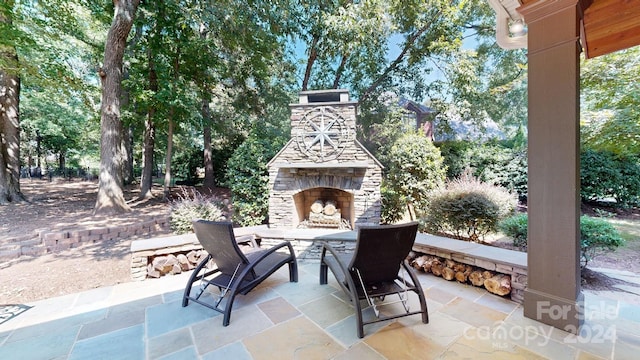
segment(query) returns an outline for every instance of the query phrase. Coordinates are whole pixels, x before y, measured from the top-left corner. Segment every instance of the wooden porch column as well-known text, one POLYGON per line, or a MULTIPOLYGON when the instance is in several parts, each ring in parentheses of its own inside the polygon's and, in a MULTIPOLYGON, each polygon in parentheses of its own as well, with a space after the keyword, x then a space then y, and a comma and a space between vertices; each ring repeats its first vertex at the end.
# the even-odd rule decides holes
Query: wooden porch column
POLYGON ((576 334, 583 321, 583 297, 580 290, 580 232, 579 227, 580 205, 579 108, 579 70, 580 38, 579 21, 582 15, 579 0, 531 1, 518 9, 528 25, 528 165, 528 286, 524 294, 524 316, 576 334))

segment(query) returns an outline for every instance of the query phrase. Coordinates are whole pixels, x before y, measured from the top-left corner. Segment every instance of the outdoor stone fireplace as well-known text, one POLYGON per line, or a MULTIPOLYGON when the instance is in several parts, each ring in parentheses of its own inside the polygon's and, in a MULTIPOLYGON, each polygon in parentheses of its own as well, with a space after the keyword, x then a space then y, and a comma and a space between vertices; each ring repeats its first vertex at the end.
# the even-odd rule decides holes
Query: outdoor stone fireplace
POLYGON ((299 104, 291 104, 291 139, 269 163, 269 227, 274 228, 321 228, 354 229, 360 225, 379 224, 381 203, 380 198, 380 185, 382 177, 382 166, 355 138, 356 114, 357 102, 349 101, 348 90, 300 91, 299 104))

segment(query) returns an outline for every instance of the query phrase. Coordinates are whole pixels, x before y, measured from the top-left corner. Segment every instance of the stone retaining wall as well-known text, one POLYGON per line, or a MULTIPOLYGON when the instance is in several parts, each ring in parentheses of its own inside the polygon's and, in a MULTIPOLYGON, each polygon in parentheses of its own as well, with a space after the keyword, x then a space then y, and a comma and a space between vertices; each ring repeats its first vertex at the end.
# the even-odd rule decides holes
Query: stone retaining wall
POLYGON ((106 227, 91 229, 83 229, 56 231, 45 229, 37 231, 36 235, 26 235, 19 238, 11 239, 5 244, 0 247, 0 261, 7 261, 19 258, 24 255, 36 256, 60 251, 81 246, 87 244, 108 241, 121 240, 143 236, 149 236, 169 233, 170 229, 168 215, 134 224, 106 227))

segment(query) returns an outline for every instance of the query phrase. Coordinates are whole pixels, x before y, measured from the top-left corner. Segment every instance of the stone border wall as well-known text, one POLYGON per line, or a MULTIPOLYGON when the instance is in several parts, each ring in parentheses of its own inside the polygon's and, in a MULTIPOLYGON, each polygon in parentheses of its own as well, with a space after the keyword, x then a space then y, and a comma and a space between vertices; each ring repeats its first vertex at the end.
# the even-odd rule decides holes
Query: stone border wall
MULTIPOLYGON (((456 261, 465 264, 511 276, 511 300, 519 303, 523 302, 524 290, 527 285, 527 258, 526 253, 452 239, 419 233, 413 248, 414 251, 456 261)), ((355 250, 357 231, 349 231, 310 229, 297 229, 291 230, 271 229, 265 225, 234 229, 236 237, 253 235, 265 248, 286 240, 291 242, 298 260, 315 261, 320 259, 322 244, 327 243, 334 247, 338 252, 355 250)), ((193 233, 183 235, 132 241, 131 247, 132 255, 131 275, 133 280, 144 280, 146 276, 146 268, 151 258, 158 255, 174 254, 187 251, 203 249, 193 233)))
POLYGON ((522 304, 524 299, 524 290, 527 285, 527 272, 526 253, 458 240, 440 237, 424 234, 418 234, 415 245, 413 249, 418 252, 439 257, 446 259, 450 259, 457 262, 508 275, 511 277, 511 300, 522 304))
POLYGON ((108 241, 121 240, 143 236, 157 235, 170 232, 169 216, 149 220, 134 224, 90 229, 83 229, 56 231, 45 229, 37 231, 37 236, 26 235, 19 238, 11 239, 4 245, 0 246, 0 261, 7 261, 16 259, 23 255, 36 256, 48 253, 53 253, 81 246, 87 244, 108 241))
POLYGON ((193 250, 201 250, 202 247, 193 233, 181 235, 153 238, 149 239, 135 240, 131 242, 131 276, 132 280, 137 281, 145 280, 147 277, 147 266, 152 258, 156 256, 181 253, 193 250))

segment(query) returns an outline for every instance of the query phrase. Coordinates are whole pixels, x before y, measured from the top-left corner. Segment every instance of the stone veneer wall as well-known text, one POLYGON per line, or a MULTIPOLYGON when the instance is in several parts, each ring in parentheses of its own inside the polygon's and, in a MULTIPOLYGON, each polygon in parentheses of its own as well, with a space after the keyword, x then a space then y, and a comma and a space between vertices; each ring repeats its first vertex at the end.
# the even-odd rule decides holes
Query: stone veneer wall
MULTIPOLYGON (((327 244, 333 247, 338 253, 349 252, 353 252, 355 249, 356 243, 355 239, 324 239, 320 240, 308 239, 287 239, 291 244, 298 260, 301 260, 313 262, 317 261, 319 263, 323 244, 327 244)), ((276 245, 284 240, 280 238, 261 238, 260 241, 261 245, 267 248, 276 245)))
POLYGON ((297 226, 296 219, 298 215, 294 203, 294 195, 302 191, 314 188, 322 187, 340 189, 353 195, 353 225, 379 224, 381 207, 380 198, 380 185, 382 178, 381 168, 373 166, 365 169, 356 169, 351 172, 347 169, 299 169, 295 174, 283 169, 270 168, 269 222, 271 228, 291 228, 297 226))
POLYGON ((382 179, 382 167, 378 162, 355 138, 356 102, 339 103, 335 102, 322 104, 296 104, 291 106, 292 139, 269 164, 269 223, 271 228, 291 228, 297 226, 297 214, 293 196, 299 192, 319 187, 334 188, 349 192, 354 197, 352 225, 356 226, 360 225, 379 224, 381 208, 380 186, 382 179), (345 124, 353 134, 345 143, 343 152, 335 159, 315 164, 299 150, 295 139, 295 130, 302 117, 312 108, 319 106, 329 106, 345 120, 345 124), (295 164, 302 164, 298 168, 295 164))

